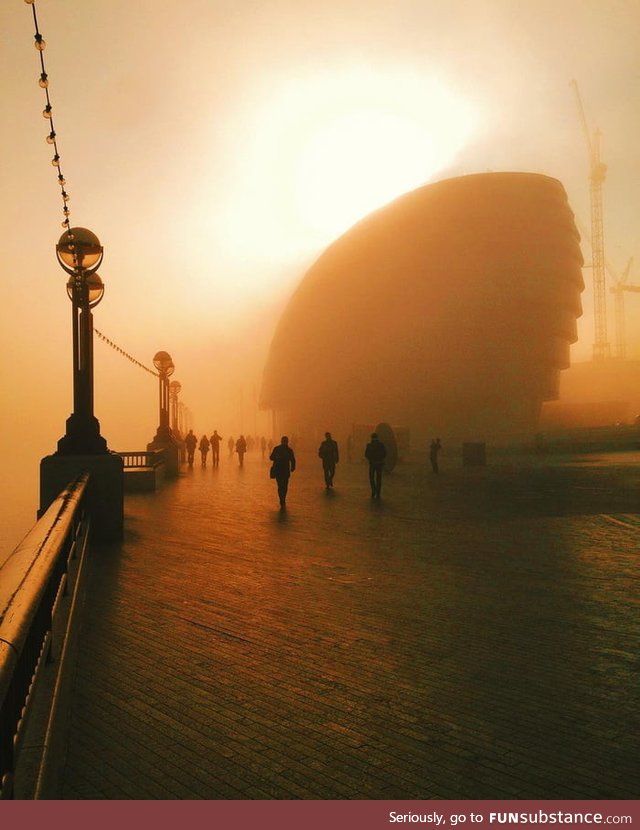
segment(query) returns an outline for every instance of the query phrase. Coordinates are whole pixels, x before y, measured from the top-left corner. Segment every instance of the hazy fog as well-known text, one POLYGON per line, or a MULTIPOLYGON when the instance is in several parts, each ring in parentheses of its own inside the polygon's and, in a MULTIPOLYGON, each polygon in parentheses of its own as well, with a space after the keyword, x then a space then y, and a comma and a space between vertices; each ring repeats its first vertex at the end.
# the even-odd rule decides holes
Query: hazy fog
MULTIPOLYGON (((490 170, 520 170, 544 173, 561 179, 580 223, 589 226, 587 150, 569 80, 578 79, 590 123, 602 129, 602 155, 609 168, 604 190, 606 256, 620 272, 631 255, 640 255, 637 203, 640 78, 640 7, 635 0, 455 0, 449 3, 326 0, 322 3, 194 0, 36 0, 55 119, 73 224, 91 228, 103 241, 105 298, 95 312, 95 327, 147 365, 158 349, 170 351, 197 431, 246 432, 264 428, 254 406, 266 349, 282 306, 306 268, 332 239, 364 214, 413 187, 451 175, 490 170)), ((0 168, 2 176, 2 398, 3 516, 8 524, 35 510, 38 458, 53 451, 71 407, 70 307, 53 248, 61 232, 61 201, 49 147, 30 6, 17 0, 0 6, 0 168), (32 493, 32 509, 12 493, 25 485, 32 493)), ((99 341, 95 343, 96 413, 112 449, 138 449, 153 437, 157 423, 156 380, 99 341)), ((573 359, 589 359, 593 340, 589 270, 585 271, 584 309, 573 359)), ((628 355, 640 359, 640 297, 627 295, 628 355)), ((640 284, 640 260, 629 279, 640 284)), ((614 342, 612 301, 609 340, 614 342)))

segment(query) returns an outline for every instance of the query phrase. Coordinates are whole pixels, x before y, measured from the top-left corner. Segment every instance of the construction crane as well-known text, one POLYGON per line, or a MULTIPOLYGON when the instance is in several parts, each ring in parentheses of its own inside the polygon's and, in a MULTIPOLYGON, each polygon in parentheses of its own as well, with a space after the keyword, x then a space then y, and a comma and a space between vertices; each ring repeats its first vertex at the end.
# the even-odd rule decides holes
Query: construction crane
POLYGON ((632 256, 628 261, 623 273, 619 277, 612 272, 611 266, 607 264, 609 272, 616 278, 613 286, 610 290, 615 296, 616 339, 616 357, 623 360, 626 359, 625 305, 624 304, 624 291, 640 293, 640 286, 634 285, 629 285, 627 281, 633 260, 632 256))
POLYGON ((589 128, 577 81, 571 80, 574 91, 580 117, 587 142, 589 155, 590 175, 591 238, 592 256, 595 334, 593 348, 593 359, 598 360, 610 357, 610 346, 607 335, 604 238, 602 188, 606 175, 607 166, 600 159, 600 129, 595 129, 592 134, 589 128))

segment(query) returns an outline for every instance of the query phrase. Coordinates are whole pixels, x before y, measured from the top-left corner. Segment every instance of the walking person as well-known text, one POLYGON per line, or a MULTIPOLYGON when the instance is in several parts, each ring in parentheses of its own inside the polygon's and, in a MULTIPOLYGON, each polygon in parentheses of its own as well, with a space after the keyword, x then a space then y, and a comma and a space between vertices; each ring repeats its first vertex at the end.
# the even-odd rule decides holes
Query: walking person
POLYGON ((207 454, 208 454, 210 446, 210 442, 206 435, 202 435, 199 444, 199 450, 201 454, 201 463, 202 467, 206 467, 207 454))
POLYGON ((230 437, 227 442, 229 458, 231 458, 233 454, 235 446, 235 441, 233 437, 230 437))
POLYGON ((187 455, 188 465, 192 468, 194 461, 194 455, 197 444, 197 439, 191 428, 187 435, 184 439, 187 451, 187 455))
POLYGON ((243 462, 244 456, 247 450, 247 444, 246 440, 242 434, 237 440, 235 446, 236 451, 238 455, 239 462, 239 466, 243 468, 243 462))
POLYGON ((435 474, 439 473, 438 455, 442 448, 440 437, 436 439, 432 439, 430 446, 430 450, 429 454, 432 470, 435 474))
POLYGON ((220 449, 220 444, 222 440, 222 435, 221 437, 215 429, 213 434, 210 438, 210 442, 212 454, 212 464, 215 468, 219 466, 220 449))
POLYGON ((277 487, 281 510, 286 509, 286 499, 290 475, 296 468, 296 461, 294 452, 289 445, 289 441, 287 436, 282 436, 280 444, 274 447, 270 455, 270 460, 273 462, 270 473, 270 477, 275 479, 277 483, 277 487))
POLYGON ((326 490, 333 488, 333 481, 336 470, 336 465, 339 461, 339 451, 337 442, 333 440, 330 432, 325 432, 325 439, 321 444, 318 451, 318 456, 322 459, 322 463, 326 490))
POLYGON ((370 442, 367 445, 364 454, 369 463, 369 481, 371 486, 372 498, 379 500, 381 496, 382 476, 386 454, 386 449, 383 443, 379 439, 377 433, 372 433, 370 442))

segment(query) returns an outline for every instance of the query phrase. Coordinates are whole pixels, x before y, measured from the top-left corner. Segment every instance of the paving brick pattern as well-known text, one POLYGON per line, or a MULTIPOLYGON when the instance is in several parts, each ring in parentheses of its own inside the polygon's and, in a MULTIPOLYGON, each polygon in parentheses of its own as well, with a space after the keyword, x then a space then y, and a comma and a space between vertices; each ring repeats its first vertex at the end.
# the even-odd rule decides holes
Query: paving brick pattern
POLYGON ((76 669, 63 799, 637 799, 640 795, 638 654, 639 455, 620 455, 581 465, 500 460, 486 468, 464 469, 444 455, 442 475, 434 476, 423 462, 403 465, 386 478, 380 503, 370 501, 365 466, 340 463, 334 492, 325 493, 318 458, 302 455, 292 481, 287 514, 281 516, 267 462, 250 453, 242 470, 226 456, 217 470, 193 468, 155 494, 131 494, 126 501, 126 540, 121 547, 93 551, 87 611, 76 669))

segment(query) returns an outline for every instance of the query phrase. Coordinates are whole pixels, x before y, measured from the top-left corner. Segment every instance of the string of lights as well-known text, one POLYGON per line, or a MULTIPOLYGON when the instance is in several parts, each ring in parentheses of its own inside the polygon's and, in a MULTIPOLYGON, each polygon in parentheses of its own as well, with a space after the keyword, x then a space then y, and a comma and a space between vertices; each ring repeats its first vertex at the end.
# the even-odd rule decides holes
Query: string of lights
POLYGON ((58 172, 57 178, 61 191, 64 219, 61 226, 68 231, 70 242, 74 241, 71 231, 69 203, 70 197, 65 188, 66 184, 61 165, 61 161, 53 115, 53 111, 49 91, 49 79, 46 69, 44 58, 44 51, 47 45, 39 29, 35 0, 24 0, 24 2, 32 8, 35 31, 34 38, 34 44, 39 53, 41 73, 38 79, 38 84, 45 92, 46 105, 42 116, 49 121, 50 130, 46 138, 47 143, 53 146, 54 154, 51 162, 58 172))
POLYGON ((143 364, 108 338, 94 327, 93 330, 98 337, 100 339, 124 357, 137 366, 143 369, 154 376, 159 377, 158 373, 143 364))
MULTIPOLYGON (((49 78, 46 68, 44 57, 46 43, 39 29, 36 4, 35 0, 23 0, 26 4, 31 6, 35 31, 34 38, 34 44, 39 54, 41 73, 38 79, 38 84, 45 92, 46 105, 42 116, 49 121, 50 131, 46 137, 47 143, 53 146, 54 154, 51 164, 59 171, 57 177, 61 192, 63 207, 63 216, 62 227, 67 229, 72 250, 74 237, 71 232, 70 211, 68 205, 70 197, 66 190, 66 181, 62 170, 61 159, 55 127, 49 89, 49 78)), ((158 373, 143 364, 99 331, 94 328, 95 334, 108 345, 137 366, 158 378, 158 373)))

